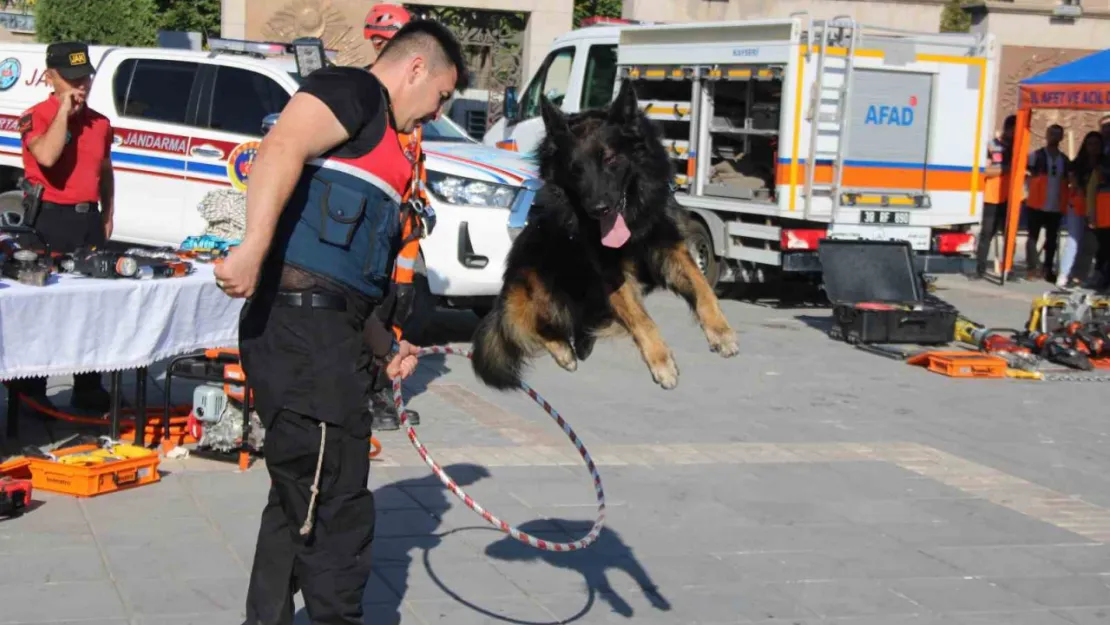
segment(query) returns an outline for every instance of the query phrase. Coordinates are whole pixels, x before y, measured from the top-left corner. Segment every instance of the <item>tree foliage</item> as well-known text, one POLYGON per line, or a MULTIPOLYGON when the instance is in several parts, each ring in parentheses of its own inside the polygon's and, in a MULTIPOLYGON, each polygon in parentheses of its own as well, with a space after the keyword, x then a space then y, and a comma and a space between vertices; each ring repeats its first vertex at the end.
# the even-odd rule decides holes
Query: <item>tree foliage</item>
POLYGON ((159 29, 173 31, 189 31, 203 33, 206 42, 209 37, 219 37, 221 25, 221 0, 155 0, 159 17, 159 29))
POLYGON ((972 22, 971 17, 963 8, 963 4, 962 0, 948 0, 942 9, 939 28, 940 32, 969 32, 972 22))
POLYGON ((35 4, 36 37, 39 42, 80 41, 93 45, 148 46, 156 45, 159 22, 154 0, 38 0, 35 4))
POLYGON ((575 0, 574 7, 574 27, 578 27, 583 19, 590 17, 596 16, 618 18, 622 16, 622 0, 575 0))

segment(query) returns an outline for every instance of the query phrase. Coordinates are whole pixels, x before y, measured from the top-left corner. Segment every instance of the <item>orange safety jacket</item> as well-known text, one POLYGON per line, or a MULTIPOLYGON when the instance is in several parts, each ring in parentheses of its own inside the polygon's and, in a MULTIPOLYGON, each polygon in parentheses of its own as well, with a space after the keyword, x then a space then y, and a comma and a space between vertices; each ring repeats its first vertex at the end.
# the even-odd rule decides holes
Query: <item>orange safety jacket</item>
POLYGON ((421 146, 423 131, 418 125, 411 134, 398 134, 402 148, 414 165, 413 179, 409 189, 402 198, 401 224, 402 236, 402 245, 394 266, 392 279, 397 288, 397 300, 392 322, 394 335, 398 341, 402 338, 402 325, 411 312, 414 298, 413 286, 415 265, 420 253, 420 239, 427 235, 422 215, 412 209, 412 200, 419 201, 423 206, 427 206, 425 158, 421 146))
MULTIPOLYGON (((1046 148, 1042 147, 1035 151, 1030 159, 1031 163, 1028 180, 1028 195, 1026 201, 1028 208, 1035 210, 1043 210, 1047 204, 1050 181, 1049 155, 1046 148)), ((1057 162, 1062 162, 1063 171, 1059 172, 1057 210, 1062 213, 1066 212, 1066 205, 1068 201, 1068 184, 1067 173, 1070 167, 1069 159, 1061 153, 1057 162)))
POLYGON ((1088 218, 1095 229, 1103 229, 1110 228, 1110 167, 1103 166, 1092 172, 1092 177, 1099 176, 1094 182, 1093 197, 1093 206, 1087 205, 1088 218))
POLYGON ((1010 173, 1010 149, 1005 146, 995 138, 988 147, 988 166, 999 166, 1003 169, 1000 176, 986 178, 984 185, 984 202, 992 204, 1005 204, 1008 200, 1010 173))

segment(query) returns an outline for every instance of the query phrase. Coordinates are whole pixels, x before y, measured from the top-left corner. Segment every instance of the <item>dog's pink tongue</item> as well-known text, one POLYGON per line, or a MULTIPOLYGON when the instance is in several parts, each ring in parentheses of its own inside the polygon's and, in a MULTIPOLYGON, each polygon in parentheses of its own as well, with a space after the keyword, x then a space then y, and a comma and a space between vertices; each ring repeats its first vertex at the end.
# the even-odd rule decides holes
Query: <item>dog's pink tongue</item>
POLYGON ((620 248, 627 242, 631 235, 624 218, 620 211, 613 211, 612 215, 603 217, 601 221, 602 231, 602 241, 603 245, 613 248, 620 248))

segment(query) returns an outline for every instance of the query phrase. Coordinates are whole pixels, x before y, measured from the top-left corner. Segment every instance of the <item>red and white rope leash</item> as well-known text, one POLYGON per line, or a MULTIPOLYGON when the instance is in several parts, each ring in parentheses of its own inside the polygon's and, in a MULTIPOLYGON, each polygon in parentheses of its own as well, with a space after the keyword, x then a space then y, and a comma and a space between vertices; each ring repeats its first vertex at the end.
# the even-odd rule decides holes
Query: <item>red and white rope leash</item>
MULTIPOLYGON (((449 490, 462 500, 465 505, 484 518, 490 524, 520 541, 540 550, 560 552, 581 550, 596 541, 604 525, 605 513, 605 500, 601 479, 595 464, 580 439, 569 425, 554 408, 535 391, 522 382, 522 389, 555 420, 575 446, 587 465, 594 483, 598 505, 598 516, 588 534, 579 540, 563 543, 555 543, 537 538, 506 523, 481 506, 462 490, 455 482, 435 461, 417 437, 415 431, 409 423, 402 396, 402 385, 399 377, 392 380, 394 400, 400 419, 401 426, 406 430, 409 440, 421 457, 449 490)), ((471 350, 440 346, 420 348, 417 357, 435 354, 450 354, 472 358, 471 350)))

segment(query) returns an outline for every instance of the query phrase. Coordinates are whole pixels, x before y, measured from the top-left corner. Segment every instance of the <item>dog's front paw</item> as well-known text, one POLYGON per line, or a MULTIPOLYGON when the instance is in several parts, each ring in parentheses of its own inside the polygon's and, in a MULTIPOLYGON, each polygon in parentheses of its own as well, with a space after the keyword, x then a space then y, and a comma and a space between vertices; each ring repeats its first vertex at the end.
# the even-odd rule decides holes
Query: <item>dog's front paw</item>
POLYGON ((739 353, 738 341, 735 331, 727 327, 724 331, 707 332, 707 336, 711 351, 725 358, 733 357, 739 353))
POLYGON ((552 341, 546 345, 553 358, 559 366, 569 372, 577 371, 578 361, 572 348, 567 343, 556 341, 552 341))
POLYGON ((651 371, 654 381, 666 390, 670 390, 676 387, 678 382, 679 373, 677 365, 674 360, 672 355, 668 354, 666 358, 654 363, 649 367, 651 371))

